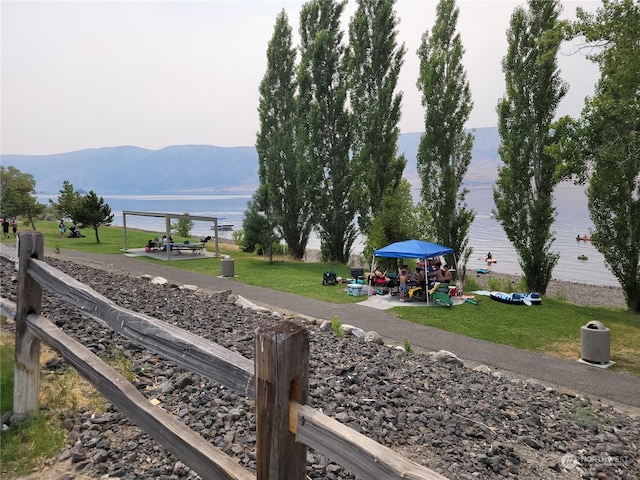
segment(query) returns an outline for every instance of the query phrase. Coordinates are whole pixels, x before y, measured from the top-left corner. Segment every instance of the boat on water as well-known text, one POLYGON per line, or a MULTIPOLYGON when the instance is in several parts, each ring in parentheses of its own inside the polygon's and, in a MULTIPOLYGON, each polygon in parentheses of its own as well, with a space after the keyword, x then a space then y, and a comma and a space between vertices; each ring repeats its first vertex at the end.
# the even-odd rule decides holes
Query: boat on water
POLYGON ((578 235, 576 238, 576 241, 581 241, 590 242, 592 238, 586 235, 580 236, 582 235, 578 235))
POLYGON ((580 255, 576 258, 579 260, 584 260, 582 261, 588 260, 588 256, 584 255, 580 255))
MULTIPOLYGON (((220 224, 218 225, 217 226, 217 230, 220 231, 229 231, 233 230, 233 224, 220 224)), ((215 225, 211 225, 211 230, 215 230, 216 226, 215 225)))

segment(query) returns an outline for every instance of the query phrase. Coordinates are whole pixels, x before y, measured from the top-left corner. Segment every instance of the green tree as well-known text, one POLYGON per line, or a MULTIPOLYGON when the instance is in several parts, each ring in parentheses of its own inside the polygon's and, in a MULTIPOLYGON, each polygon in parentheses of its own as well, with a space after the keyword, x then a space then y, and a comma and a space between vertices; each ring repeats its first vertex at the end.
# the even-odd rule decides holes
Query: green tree
POLYGON ((436 20, 431 32, 424 32, 418 54, 420 61, 420 74, 417 85, 422 92, 422 103, 425 108, 425 131, 421 137, 417 157, 417 165, 421 180, 421 193, 423 220, 436 242, 451 247, 460 263, 458 271, 465 271, 465 267, 472 250, 468 245, 468 232, 476 214, 467 207, 465 200, 468 190, 462 186, 471 158, 474 135, 465 131, 465 125, 472 109, 471 93, 463 63, 464 49, 459 35, 456 31, 459 12, 455 0, 439 0, 436 11, 436 20))
POLYGON ((411 196, 411 185, 407 179, 402 178, 395 192, 387 190, 384 196, 379 214, 373 220, 363 253, 367 259, 373 258, 373 251, 395 242, 421 237, 421 230, 419 218, 411 196))
POLYGON ((349 157, 350 145, 350 120, 346 105, 348 87, 347 82, 346 49, 342 42, 343 33, 340 29, 340 19, 347 1, 336 2, 329 0, 311 0, 303 5, 300 15, 301 61, 298 71, 299 101, 298 139, 302 161, 309 166, 310 179, 315 187, 313 194, 318 229, 321 242, 321 254, 325 260, 347 264, 352 246, 357 236, 355 221, 358 204, 354 187, 356 176, 349 157))
POLYGON ((31 225, 33 230, 36 229, 34 221, 37 216, 44 212, 46 206, 38 203, 35 194, 35 187, 36 183, 32 175, 27 173, 23 173, 18 169, 12 166, 6 167, 0 165, 0 204, 3 217, 12 217, 25 216, 31 225))
POLYGON ((581 155, 582 171, 591 172, 587 191, 589 212, 594 225, 591 235, 593 244, 603 255, 623 290, 629 311, 640 314, 640 23, 640 5, 632 0, 605 0, 595 14, 590 14, 581 9, 577 9, 577 20, 574 24, 572 36, 584 36, 589 59, 599 64, 601 74, 593 97, 587 99, 578 123, 577 136, 581 155))
POLYGON ((392 195, 399 186, 406 163, 404 155, 397 156, 397 145, 401 112, 402 93, 396 91, 399 74, 406 51, 404 44, 399 48, 396 40, 399 21, 394 10, 395 0, 357 0, 358 6, 349 25, 349 96, 352 113, 352 161, 360 177, 351 188, 357 193, 360 208, 358 222, 362 234, 367 234, 373 220, 381 211, 385 194, 390 191, 392 195))
POLYGON ((270 209, 273 220, 280 234, 287 244, 291 255, 298 260, 303 258, 313 224, 314 196, 309 194, 311 177, 308 173, 309 165, 296 155, 296 131, 297 113, 296 109, 295 52, 292 46, 292 35, 286 14, 283 10, 277 17, 273 35, 267 48, 267 68, 259 88, 260 95, 259 106, 260 130, 257 135, 256 149, 258 154, 260 183, 269 190, 270 209))
MULTIPOLYGON (((172 229, 181 237, 189 237, 192 229, 193 229, 193 221, 188 218, 180 218, 177 222, 171 225, 172 229)), ((185 216, 189 216, 188 211, 182 214, 185 216)))
POLYGON ((89 191, 89 193, 83 196, 72 213, 71 217, 74 222, 80 226, 93 228, 97 243, 100 243, 98 229, 100 226, 110 224, 114 218, 109 205, 105 203, 103 197, 98 197, 94 191, 89 191))
POLYGON ((273 216, 269 206, 269 190, 265 185, 261 185, 254 193, 252 200, 248 202, 248 207, 245 213, 243 224, 243 238, 244 246, 246 251, 257 251, 261 246, 263 254, 268 258, 269 263, 273 263, 273 250, 274 244, 279 242, 279 238, 276 232, 275 224, 273 222, 273 216))
POLYGON ((555 141, 550 132, 550 126, 559 103, 568 89, 559 76, 556 58, 562 38, 558 25, 558 18, 561 8, 558 0, 528 0, 528 10, 518 6, 512 14, 508 33, 508 51, 502 62, 506 83, 506 94, 498 103, 499 132, 501 139, 499 151, 503 165, 499 169, 494 191, 497 218, 516 251, 528 288, 544 295, 559 256, 550 250, 556 235, 550 230, 554 220, 553 191, 558 181, 555 173, 559 162, 544 149, 555 141))
POLYGON ((80 201, 81 199, 81 194, 75 190, 73 186, 70 182, 65 180, 63 183, 63 188, 59 192, 60 194, 57 198, 57 203, 52 200, 49 200, 51 206, 56 213, 56 216, 61 219, 70 218, 72 213, 80 201))

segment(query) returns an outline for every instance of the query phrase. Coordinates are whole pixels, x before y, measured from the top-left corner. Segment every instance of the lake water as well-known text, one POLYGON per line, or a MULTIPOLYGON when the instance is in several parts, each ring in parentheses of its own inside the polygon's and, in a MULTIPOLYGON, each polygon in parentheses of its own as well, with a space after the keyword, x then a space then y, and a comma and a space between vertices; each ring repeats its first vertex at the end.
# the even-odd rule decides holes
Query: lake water
MULTIPOLYGON (((577 234, 586 235, 593 226, 588 214, 586 196, 582 188, 567 185, 556 189, 556 200, 557 216, 553 228, 557 234, 552 249, 560 253, 560 259, 553 272, 553 279, 600 285, 618 286, 618 282, 605 265, 603 256, 588 242, 575 241, 577 234), (580 255, 588 256, 588 260, 577 260, 580 255)), ((252 196, 246 195, 102 195, 114 214, 114 225, 121 226, 123 221, 122 210, 181 214, 187 212, 191 215, 218 217, 218 223, 232 224, 235 230, 242 228, 244 213, 252 196)), ((472 187, 467 198, 468 205, 476 211, 476 218, 470 229, 469 242, 474 251, 466 268, 471 272, 486 265, 483 258, 490 250, 497 261, 491 270, 503 273, 522 274, 516 253, 498 222, 490 215, 493 208, 492 187, 472 187)), ((127 227, 159 232, 164 232, 164 218, 127 216, 127 227)), ((210 222, 194 221, 193 238, 212 234, 210 222)), ((319 249, 320 243, 318 237, 313 234, 307 247, 311 249, 319 249)), ((57 195, 39 195, 38 200, 45 204, 49 198, 56 199, 57 195)), ((233 231, 218 232, 221 238, 232 238, 233 231)), ((362 242, 354 246, 354 253, 362 252, 362 242)))

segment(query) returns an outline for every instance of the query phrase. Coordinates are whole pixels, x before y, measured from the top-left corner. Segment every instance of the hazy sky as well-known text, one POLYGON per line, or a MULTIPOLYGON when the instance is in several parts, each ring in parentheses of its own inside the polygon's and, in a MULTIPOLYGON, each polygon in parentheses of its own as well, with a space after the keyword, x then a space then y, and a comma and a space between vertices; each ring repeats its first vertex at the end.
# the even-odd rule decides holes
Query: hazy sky
MULTIPOLYGON (((254 145, 258 127, 258 87, 266 68, 266 50, 279 11, 286 10, 294 33, 294 45, 298 45, 298 17, 303 2, 262 0, 246 1, 1 1, 1 96, 0 151, 4 154, 51 154, 98 147, 132 145, 155 150, 169 145, 204 144, 223 146, 254 145)), ((467 127, 497 126, 496 103, 505 91, 500 62, 506 51, 506 30, 514 7, 525 3, 502 0, 459 0, 460 15, 458 26, 466 52, 464 59, 475 105, 467 127)), ((403 133, 424 131, 423 110, 416 84, 419 62, 416 54, 423 32, 432 29, 437 1, 398 0, 395 8, 400 19, 398 42, 404 42, 407 50, 398 88, 404 92, 400 129, 403 133)), ((591 95, 599 74, 597 68, 576 51, 575 45, 564 44, 559 59, 563 78, 570 83, 570 91, 559 108, 559 114, 579 115, 585 96, 591 95)), ((593 12, 601 3, 595 1, 564 1, 563 17, 574 18, 576 5, 593 12)), ((357 3, 350 0, 342 24, 346 42, 348 23, 357 3)))

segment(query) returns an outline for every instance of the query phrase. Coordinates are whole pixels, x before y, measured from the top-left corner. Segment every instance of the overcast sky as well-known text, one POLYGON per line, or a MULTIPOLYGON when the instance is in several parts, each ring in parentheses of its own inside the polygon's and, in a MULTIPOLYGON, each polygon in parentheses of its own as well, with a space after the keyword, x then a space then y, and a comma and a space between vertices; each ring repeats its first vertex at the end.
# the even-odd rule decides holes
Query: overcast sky
MULTIPOLYGON (((294 44, 298 44, 298 17, 303 2, 262 0, 246 1, 9 1, 1 0, 1 96, 0 151, 4 154, 53 154, 91 148, 126 145, 157 149, 170 145, 203 144, 222 146, 254 146, 258 124, 258 87, 266 68, 266 50, 279 11, 286 10, 294 33, 294 44)), ((499 63, 506 52, 506 30, 514 7, 525 3, 503 0, 459 0, 460 15, 458 26, 466 52, 464 60, 472 90, 474 106, 468 128, 497 126, 496 103, 504 93, 504 77, 499 63)), ((400 19, 398 42, 405 42, 407 51, 398 86, 404 94, 400 126, 402 133, 423 131, 423 110, 416 84, 419 62, 416 54, 423 32, 432 29, 437 1, 398 0, 395 8, 400 19)), ((564 44, 558 59, 563 78, 570 83, 570 91, 559 108, 559 114, 579 115, 585 96, 592 94, 599 70, 576 51, 575 45, 564 44)), ((573 18, 577 5, 594 12, 600 1, 564 1, 563 17, 573 18)), ((348 21, 356 7, 356 0, 350 0, 342 25, 346 41, 348 21)))

